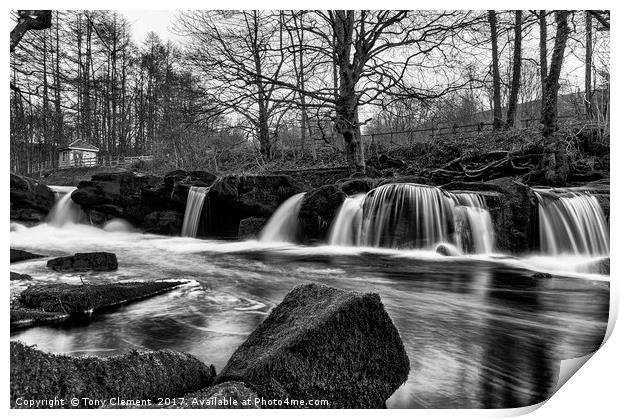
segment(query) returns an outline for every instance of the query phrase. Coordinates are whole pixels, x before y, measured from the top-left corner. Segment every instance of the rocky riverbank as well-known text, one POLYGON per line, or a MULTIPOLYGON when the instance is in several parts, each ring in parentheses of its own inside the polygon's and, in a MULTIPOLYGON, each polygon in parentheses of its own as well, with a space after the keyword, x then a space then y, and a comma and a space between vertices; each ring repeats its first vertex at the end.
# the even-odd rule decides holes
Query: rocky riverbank
MULTIPOLYGON (((320 171, 312 172, 311 182, 304 180, 305 172, 264 175, 227 175, 219 177, 209 172, 176 170, 161 177, 127 172, 94 174, 90 180, 80 182, 70 197, 82 208, 86 222, 99 226, 114 218, 122 218, 145 232, 167 235, 180 235, 189 191, 192 186, 208 188, 197 228, 197 237, 234 238, 251 238, 256 236, 267 220, 284 200, 300 192, 306 192, 299 213, 300 233, 299 242, 309 244, 325 241, 340 206, 347 196, 368 192, 375 187, 391 183, 413 183, 440 187, 444 190, 455 192, 476 192, 483 196, 492 218, 497 240, 497 250, 518 255, 538 247, 538 202, 533 189, 518 178, 506 177, 483 181, 438 181, 436 177, 413 175, 393 176, 389 159, 385 159, 374 171, 375 177, 347 177, 335 179, 344 174, 333 170, 327 171, 322 178, 320 171)), ((53 194, 46 186, 12 174, 11 179, 11 218, 21 222, 44 219, 53 202, 53 194)), ((582 184, 583 189, 597 197, 609 221, 609 186, 608 179, 582 184)))
MULTIPOLYGON (((237 350, 219 375, 191 355, 171 351, 137 352, 104 358, 94 357, 75 357, 47 354, 17 342, 11 342, 11 407, 38 407, 18 405, 25 400, 87 398, 99 400, 151 400, 151 402, 121 406, 81 405, 77 407, 162 407, 195 408, 213 407, 324 408, 384 408, 387 399, 408 378, 410 363, 398 332, 384 308, 378 295, 346 291, 322 285, 306 284, 294 288, 237 350), (183 403, 157 405, 158 398, 183 397, 183 403), (217 399, 228 401, 228 406, 217 406, 217 399)), ((66 404, 55 408, 76 407, 66 404)))

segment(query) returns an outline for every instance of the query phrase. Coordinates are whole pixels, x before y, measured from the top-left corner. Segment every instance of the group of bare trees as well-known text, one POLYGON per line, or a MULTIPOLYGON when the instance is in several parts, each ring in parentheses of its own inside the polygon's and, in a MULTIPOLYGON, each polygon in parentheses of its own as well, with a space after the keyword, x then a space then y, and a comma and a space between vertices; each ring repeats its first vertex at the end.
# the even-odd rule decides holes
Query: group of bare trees
POLYGON ((56 161, 57 148, 79 138, 98 147, 103 155, 133 155, 150 154, 155 150, 174 159, 180 155, 179 147, 211 129, 209 124, 200 119, 211 110, 199 88, 199 80, 190 72, 183 69, 180 51, 170 43, 164 43, 152 32, 141 46, 132 41, 130 25, 120 13, 102 11, 18 11, 16 27, 11 34, 11 157, 13 170, 26 171, 35 163, 56 161), (25 19, 38 19, 33 13, 48 12, 45 30, 39 25, 28 24, 28 30, 20 29, 25 19))
POLYGON ((601 11, 576 12, 558 11, 191 11, 178 13, 173 26, 180 45, 163 44, 153 33, 142 46, 131 41, 129 24, 118 12, 56 12, 41 21, 30 11, 19 11, 11 38, 12 62, 12 120, 15 144, 30 142, 52 150, 68 138, 83 138, 108 153, 153 152, 172 157, 178 165, 198 149, 210 147, 204 141, 223 129, 237 132, 233 137, 256 145, 256 152, 264 162, 272 159, 284 133, 298 131, 300 155, 313 150, 316 142, 342 141, 350 172, 364 172, 362 130, 412 128, 433 123, 480 118, 489 109, 495 129, 517 126, 521 103, 536 100, 545 135, 552 138, 557 125, 557 97, 567 78, 562 70, 567 51, 584 62, 586 113, 593 115, 592 99, 608 79, 608 40, 604 35, 609 28, 609 14, 601 11), (547 43, 553 42, 552 56, 548 58, 547 43))

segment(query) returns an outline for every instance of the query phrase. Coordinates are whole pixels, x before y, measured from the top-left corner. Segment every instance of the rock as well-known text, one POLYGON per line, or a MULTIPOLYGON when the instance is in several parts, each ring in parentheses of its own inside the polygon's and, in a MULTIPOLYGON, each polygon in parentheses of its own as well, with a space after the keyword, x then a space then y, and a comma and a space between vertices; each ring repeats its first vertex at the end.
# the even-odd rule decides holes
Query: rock
POLYGON ((548 273, 540 272, 536 272, 530 276, 533 278, 552 278, 552 275, 548 273))
POLYGON ((43 256, 22 250, 11 248, 10 251, 10 263, 18 262, 20 261, 38 258, 42 258, 43 256))
POLYGON ((531 188, 511 178, 501 178, 486 182, 499 188, 502 197, 497 206, 488 208, 495 228, 496 246, 498 250, 515 254, 525 253, 536 247, 536 242, 539 236, 538 230, 537 199, 531 188))
POLYGON ((345 194, 349 196, 358 194, 362 193, 366 193, 375 187, 379 181, 378 179, 368 178, 358 178, 352 179, 344 180, 340 182, 340 188, 345 194))
POLYGON ((47 267, 56 271, 69 271, 82 272, 94 270, 95 271, 110 271, 118 269, 118 264, 116 256, 114 253, 104 252, 92 252, 90 253, 77 253, 73 256, 61 257, 50 259, 47 263, 47 267))
POLYGON ((21 280, 31 280, 32 278, 30 275, 17 273, 11 271, 10 274, 10 281, 21 280))
POLYGON ((50 312, 64 313, 71 315, 79 315, 104 308, 112 307, 125 303, 142 299, 165 292, 185 283, 180 281, 150 281, 146 282, 129 282, 92 285, 94 284, 75 285, 60 283, 37 285, 30 286, 19 295, 18 300, 20 308, 50 312))
POLYGON ((232 409, 237 409, 260 408, 260 404, 256 404, 257 394, 241 382, 229 381, 207 388, 203 390, 185 395, 182 403, 171 406, 172 408, 193 409, 217 408, 232 409))
MULTIPOLYGON (((71 195, 72 200, 82 207, 87 214, 91 211, 95 211, 105 214, 111 218, 123 218, 134 225, 141 226, 146 215, 157 210, 166 209, 167 201, 160 201, 153 196, 153 190, 162 183, 162 179, 154 176, 138 174, 131 172, 116 172, 114 173, 101 173, 93 175, 91 181, 83 181, 79 183, 77 188, 71 195)), ((161 190, 160 198, 165 195, 161 190)))
POLYGON ((329 229, 340 207, 346 198, 345 194, 338 185, 325 185, 306 193, 300 207, 299 218, 301 230, 302 241, 325 240, 327 236, 329 229))
POLYGON ((238 235, 238 239, 243 240, 251 239, 256 238, 266 223, 268 219, 257 217, 250 217, 241 220, 239 224, 238 235))
MULTIPOLYGON (((44 408, 70 408, 69 400, 87 398, 103 401, 113 405, 121 400, 145 400, 150 398, 153 403, 157 403, 157 398, 166 398, 179 397, 206 387, 212 384, 214 377, 214 368, 206 365, 193 356, 182 352, 165 351, 139 351, 133 350, 126 354, 107 357, 76 357, 46 353, 18 342, 10 342, 10 402, 12 408, 36 407, 17 404, 17 400, 44 400, 65 399, 65 406, 37 406, 44 408)), ((81 403, 78 407, 88 407, 95 408, 100 406, 87 406, 81 403)))
POLYGON ((192 186, 197 186, 202 187, 211 186, 216 181, 217 176, 209 172, 203 171, 194 171, 190 172, 182 171, 176 171, 176 174, 164 178, 164 184, 170 191, 169 196, 173 207, 180 210, 184 210, 186 204, 189 191, 192 186), (171 179, 175 181, 170 185, 171 179))
POLYGON ((10 219, 22 222, 33 222, 37 223, 45 221, 47 213, 32 209, 18 209, 10 208, 10 219))
POLYGON ((160 212, 152 212, 145 217, 144 224, 144 231, 151 233, 165 235, 181 235, 182 230, 184 214, 177 211, 162 211, 160 212))
POLYGON ((210 213, 210 222, 206 232, 211 235, 233 237, 237 236, 240 221, 245 218, 253 217, 264 218, 270 217, 281 203, 291 196, 302 191, 300 186, 289 176, 285 175, 228 175, 219 178, 213 183, 209 191, 205 205, 209 205, 210 213))
POLYGON ((408 176, 399 176, 383 180, 376 186, 381 186, 386 184, 399 183, 408 183, 433 186, 434 182, 426 177, 414 175, 408 176))
POLYGON ((579 271, 586 273, 591 273, 603 275, 610 275, 610 257, 605 257, 591 262, 585 263, 579 266, 579 271))
POLYGON ((11 219, 21 221, 39 221, 43 220, 55 203, 55 196, 52 190, 47 186, 32 179, 11 173, 10 178, 10 199, 11 219))
POLYGON ((460 256, 461 252, 454 246, 450 244, 446 243, 441 243, 436 246, 435 251, 436 252, 441 255, 446 256, 460 256))
POLYGON ((308 284, 295 287, 236 351, 215 381, 219 384, 229 381, 241 381, 265 399, 327 399, 331 408, 383 408, 387 399, 407 378, 409 371, 409 361, 398 332, 384 308, 377 294, 351 292, 316 284, 308 284))
POLYGON ((65 313, 51 312, 45 312, 38 310, 32 310, 20 308, 11 308, 10 313, 10 328, 11 330, 53 323, 58 323, 68 319, 69 315, 65 313))

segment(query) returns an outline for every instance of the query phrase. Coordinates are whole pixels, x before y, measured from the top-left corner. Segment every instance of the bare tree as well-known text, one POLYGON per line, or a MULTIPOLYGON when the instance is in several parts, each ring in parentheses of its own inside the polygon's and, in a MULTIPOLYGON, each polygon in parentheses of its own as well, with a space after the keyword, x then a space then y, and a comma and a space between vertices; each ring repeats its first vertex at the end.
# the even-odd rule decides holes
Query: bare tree
POLYGON ((586 32, 585 51, 585 105, 586 113, 588 117, 592 117, 592 104, 591 106, 592 98, 592 14, 586 11, 585 14, 585 28, 586 32))
POLYGON ((499 65, 498 40, 497 19, 495 10, 488 10, 488 17, 491 33, 492 57, 492 64, 493 108, 493 127, 495 130, 500 129, 503 125, 501 103, 501 83, 499 65))
POLYGON ((547 34, 546 11, 541 9, 539 12, 539 31, 540 29, 539 38, 540 38, 539 45, 540 64, 541 84, 541 88, 543 91, 543 98, 544 96, 544 90, 546 82, 546 78, 548 73, 547 58, 547 34))
POLYGON ((16 25, 10 34, 10 52, 13 52, 27 31, 32 30, 41 30, 50 28, 52 25, 52 10, 18 10, 17 15, 18 19, 16 25))
POLYGON ((545 84, 542 112, 543 134, 545 141, 545 155, 543 161, 545 168, 545 179, 551 185, 560 185, 565 184, 568 173, 568 164, 565 147, 559 136, 555 135, 557 128, 557 106, 560 74, 564 58, 564 54, 568 37, 570 33, 570 29, 568 25, 568 18, 571 12, 565 11, 556 11, 555 16, 557 26, 555 39, 549 71, 545 84))
POLYGON ((506 123, 509 128, 514 126, 519 96, 519 92, 521 80, 522 32, 522 11, 518 9, 515 13, 514 41, 513 64, 513 71, 512 80, 510 86, 510 93, 507 114, 506 123))

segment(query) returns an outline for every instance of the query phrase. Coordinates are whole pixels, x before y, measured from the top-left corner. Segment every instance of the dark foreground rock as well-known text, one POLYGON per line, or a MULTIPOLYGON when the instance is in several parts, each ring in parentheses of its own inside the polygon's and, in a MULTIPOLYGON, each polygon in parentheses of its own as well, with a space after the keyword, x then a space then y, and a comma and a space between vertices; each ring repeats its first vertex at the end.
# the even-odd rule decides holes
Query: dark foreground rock
POLYGON ((11 271, 10 274, 10 281, 23 280, 31 280, 32 278, 30 275, 17 273, 11 271))
POLYGON ((47 267, 56 271, 72 271, 76 272, 97 271, 112 271, 118 269, 118 264, 116 256, 114 253, 104 252, 92 252, 90 253, 77 253, 73 256, 61 257, 50 259, 47 263, 47 267))
POLYGON ((31 222, 38 222, 43 221, 55 203, 55 197, 53 191, 47 186, 32 179, 11 173, 10 178, 10 216, 11 220, 31 222))
POLYGON ((53 312, 46 312, 39 310, 35 310, 20 308, 11 308, 10 313, 10 326, 11 330, 30 327, 38 325, 62 322, 69 318, 69 314, 53 312))
MULTIPOLYGON (((127 354, 103 358, 95 357, 75 357, 45 353, 19 342, 10 342, 10 403, 13 408, 33 407, 44 408, 70 408, 69 401, 73 398, 88 398, 98 400, 105 400, 109 403, 116 401, 117 397, 123 400, 144 400, 151 399, 154 404, 159 397, 165 398, 176 397, 204 388, 212 384, 215 373, 214 368, 207 366, 191 355, 172 351, 154 351, 144 352, 132 351, 127 354), (25 406, 17 404, 16 400, 49 400, 54 398, 65 399, 65 406, 25 406)), ((79 408, 96 408, 100 405, 87 406, 80 402, 79 408)))
MULTIPOLYGON (((308 284, 295 287, 236 351, 215 382, 241 381, 265 399, 327 399, 331 408, 383 408, 387 399, 407 378, 409 371, 409 361, 398 332, 384 308, 378 295, 351 292, 316 284, 308 284)), ((270 407, 296 407, 283 405, 270 407)))
POLYGON ((79 315, 103 308, 110 307, 156 295, 174 288, 185 283, 178 281, 150 281, 148 282, 131 282, 111 284, 86 285, 73 285, 60 283, 37 285, 30 286, 20 294, 18 301, 21 308, 74 315, 79 315))
POLYGON ((10 251, 10 263, 18 262, 20 261, 38 258, 40 258, 44 256, 32 253, 22 250, 11 248, 10 251))
POLYGON ((266 223, 268 219, 259 217, 250 217, 241 220, 239 224, 238 235, 238 239, 242 240, 256 238, 266 223))

